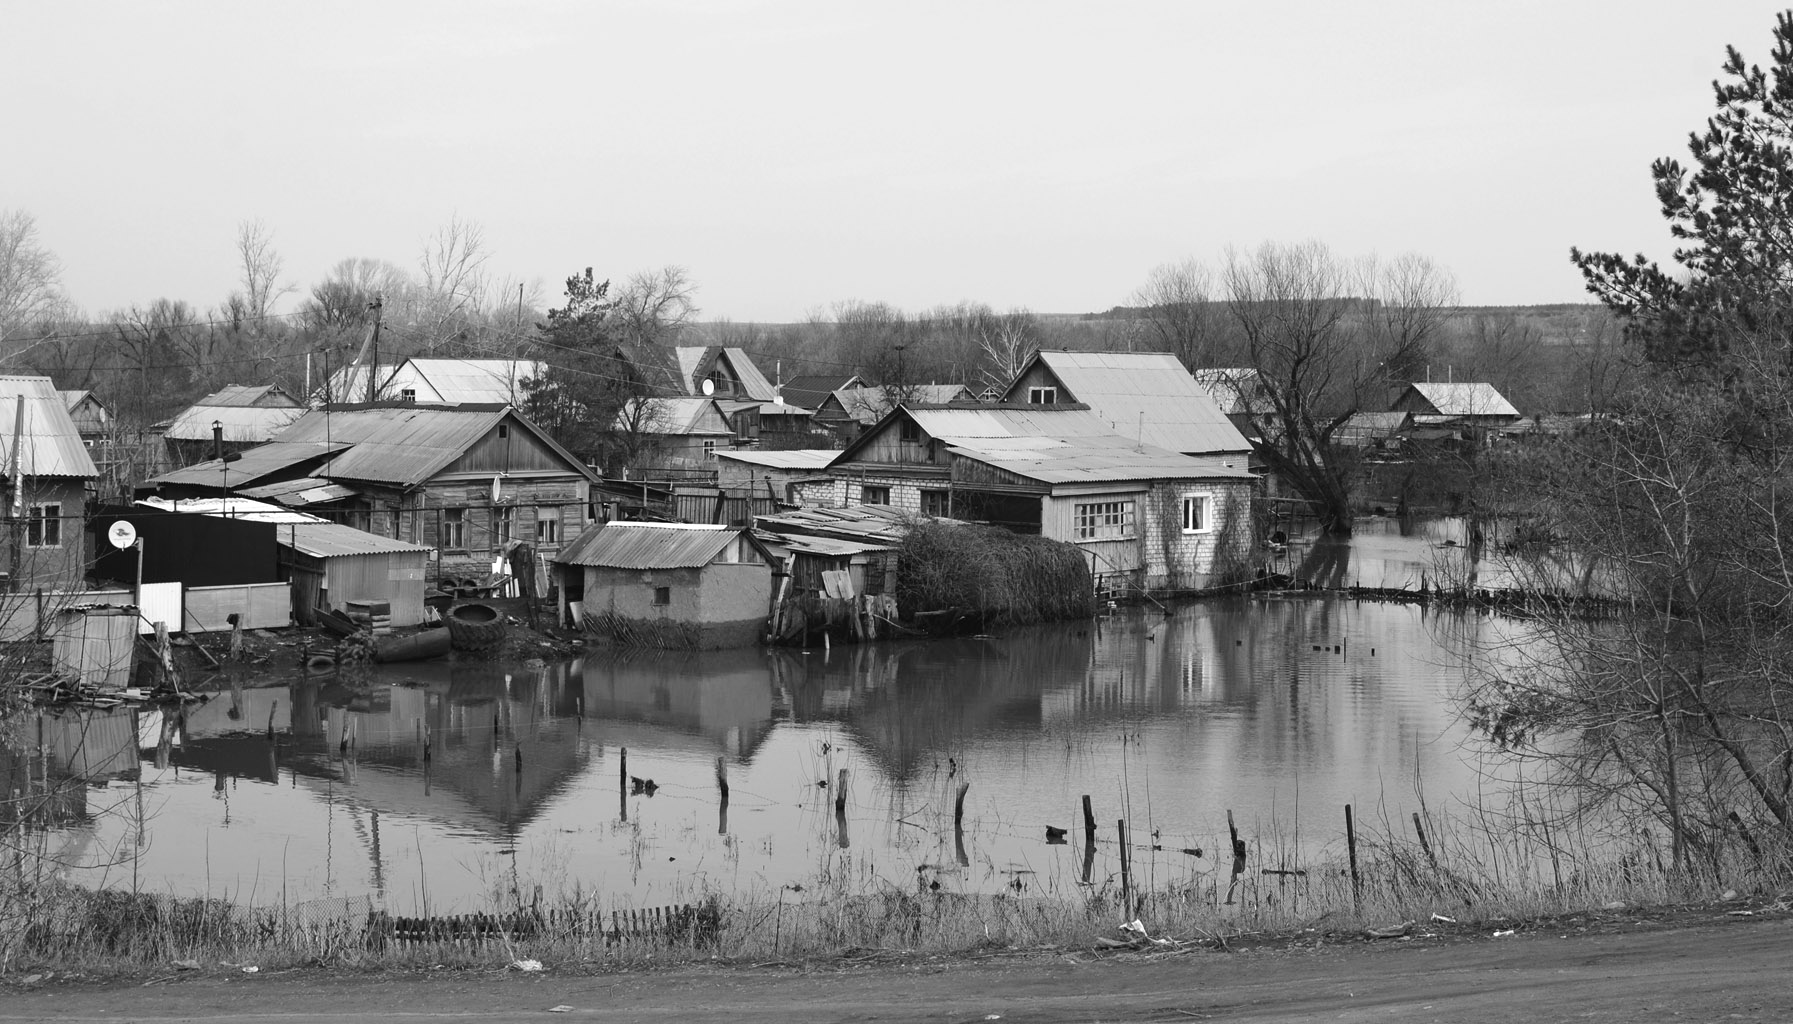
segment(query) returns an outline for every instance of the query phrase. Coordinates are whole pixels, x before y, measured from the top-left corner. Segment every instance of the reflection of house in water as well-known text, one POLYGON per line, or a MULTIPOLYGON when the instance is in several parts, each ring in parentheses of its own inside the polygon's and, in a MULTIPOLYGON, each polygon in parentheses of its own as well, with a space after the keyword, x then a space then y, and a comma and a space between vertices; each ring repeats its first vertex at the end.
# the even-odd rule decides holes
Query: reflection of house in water
POLYGON ((101 710, 73 708, 43 709, 22 723, 24 742, 16 749, 0 749, 0 827, 27 825, 34 827, 58 826, 88 819, 87 790, 90 785, 103 787, 108 780, 135 778, 139 765, 137 753, 138 713, 128 708, 101 710))
MULTIPOLYGON (((772 679, 765 654, 755 648, 696 652, 605 652, 587 656, 575 670, 584 696, 585 716, 602 724, 607 736, 616 735, 615 721, 669 727, 679 733, 704 737, 708 742, 698 745, 705 754, 719 747, 732 757, 748 761, 767 736, 773 719, 772 679)), ((676 748, 682 745, 661 734, 652 739, 656 746, 676 748)))

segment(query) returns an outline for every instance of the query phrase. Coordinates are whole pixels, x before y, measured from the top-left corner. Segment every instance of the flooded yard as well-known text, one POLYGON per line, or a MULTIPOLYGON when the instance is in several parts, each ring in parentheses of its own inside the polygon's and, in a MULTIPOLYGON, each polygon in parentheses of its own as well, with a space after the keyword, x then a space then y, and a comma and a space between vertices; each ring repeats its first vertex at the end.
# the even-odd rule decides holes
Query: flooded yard
POLYGON ((624 907, 680 902, 709 892, 803 890, 843 880, 862 890, 931 884, 962 891, 1068 891, 1085 877, 1081 798, 1089 796, 1100 832, 1089 879, 1098 886, 1118 874, 1117 820, 1129 823, 1135 877, 1158 885, 1225 868, 1226 812, 1234 812, 1258 865, 1342 847, 1343 804, 1353 803, 1361 827, 1398 829, 1423 798, 1435 812, 1494 799, 1455 706, 1473 644, 1503 627, 1500 619, 1324 597, 1260 598, 1125 610, 1097 621, 1037 627, 985 638, 812 650, 594 654, 575 661, 523 668, 445 663, 273 680, 275 685, 219 694, 178 721, 127 710, 43 715, 40 753, 9 758, 13 774, 76 779, 44 816, 44 851, 72 882, 272 904, 365 898, 401 913, 477 908, 490 895, 583 889, 624 907), (961 849, 953 801, 966 783, 961 849), (719 801, 718 758, 731 788, 726 812, 719 801))

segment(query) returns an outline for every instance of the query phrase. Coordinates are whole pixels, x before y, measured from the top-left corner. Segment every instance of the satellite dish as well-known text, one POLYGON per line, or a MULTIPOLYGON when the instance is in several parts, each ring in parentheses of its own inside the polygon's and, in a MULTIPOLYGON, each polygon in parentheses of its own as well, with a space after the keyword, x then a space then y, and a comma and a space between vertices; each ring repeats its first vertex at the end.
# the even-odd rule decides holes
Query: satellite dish
POLYGON ((701 383, 701 390, 704 396, 708 397, 713 395, 715 390, 715 384, 713 379, 705 378, 701 383))
POLYGON ((107 539, 116 548, 122 550, 133 545, 137 538, 137 532, 130 522, 123 520, 118 520, 107 530, 107 539))

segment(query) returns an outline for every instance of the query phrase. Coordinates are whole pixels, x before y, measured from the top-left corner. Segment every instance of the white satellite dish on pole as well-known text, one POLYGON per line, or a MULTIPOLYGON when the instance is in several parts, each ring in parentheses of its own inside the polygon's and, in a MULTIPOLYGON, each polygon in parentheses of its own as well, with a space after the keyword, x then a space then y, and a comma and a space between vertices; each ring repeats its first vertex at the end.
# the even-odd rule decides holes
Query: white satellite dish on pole
POLYGON ((117 549, 123 550, 130 547, 136 542, 137 532, 130 522, 123 520, 118 520, 107 530, 107 540, 117 549))
POLYGON ((703 395, 707 397, 712 396, 715 390, 715 384, 713 379, 705 378, 701 383, 701 390, 703 395))

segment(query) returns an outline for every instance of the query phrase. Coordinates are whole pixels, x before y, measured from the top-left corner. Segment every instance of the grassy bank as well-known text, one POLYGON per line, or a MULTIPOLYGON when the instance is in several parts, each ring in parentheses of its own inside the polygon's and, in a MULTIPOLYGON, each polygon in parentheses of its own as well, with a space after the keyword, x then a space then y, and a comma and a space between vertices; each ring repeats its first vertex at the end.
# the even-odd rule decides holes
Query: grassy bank
POLYGON ((1784 903, 1789 878, 1768 863, 1738 863, 1674 875, 1663 867, 1662 852, 1640 839, 1627 842, 1557 830, 1541 836, 1441 824, 1423 845, 1413 834, 1359 834, 1355 876, 1345 850, 1305 863, 1286 850, 1275 834, 1248 841, 1244 871, 1221 857, 1212 871, 1184 872, 1171 881, 1146 879, 1123 896, 1120 878, 1049 878, 995 896, 934 889, 921 872, 902 885, 874 877, 818 876, 815 886, 793 885, 772 891, 694 893, 683 911, 644 911, 577 888, 553 893, 525 883, 493 897, 482 913, 431 919, 392 918, 362 899, 321 900, 299 906, 247 907, 223 901, 12 882, 0 889, 0 974, 42 969, 105 971, 175 970, 177 964, 375 968, 438 965, 490 966, 535 959, 550 967, 614 966, 715 959, 738 963, 786 962, 875 953, 956 955, 1004 949, 1087 949, 1105 939, 1124 940, 1121 923, 1138 919, 1148 936, 1175 944, 1135 944, 1158 951, 1281 936, 1354 936, 1409 924, 1448 931, 1489 932, 1584 913, 1740 898, 1784 903))

